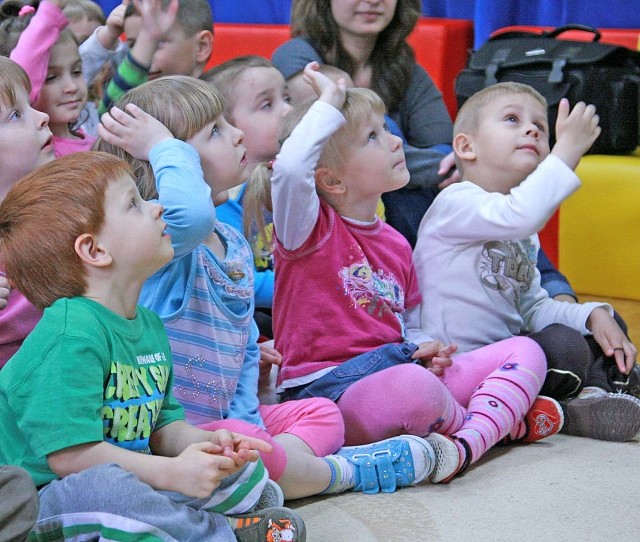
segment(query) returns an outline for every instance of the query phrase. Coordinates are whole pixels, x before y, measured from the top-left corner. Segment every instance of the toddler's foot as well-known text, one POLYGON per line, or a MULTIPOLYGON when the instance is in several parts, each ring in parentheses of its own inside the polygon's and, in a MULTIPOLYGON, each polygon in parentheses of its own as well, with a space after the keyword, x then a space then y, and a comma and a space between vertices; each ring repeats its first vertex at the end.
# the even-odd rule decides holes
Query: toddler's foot
POLYGON ((274 507, 251 513, 227 517, 239 542, 263 542, 273 540, 283 540, 298 542, 306 542, 306 531, 304 521, 298 513, 290 509, 281 507, 274 507))
POLYGON ((343 447, 334 455, 324 458, 331 465, 333 476, 332 483, 324 493, 337 493, 351 489, 369 494, 374 494, 380 491, 388 493, 394 492, 398 488, 416 484, 427 478, 432 471, 435 460, 433 448, 421 437, 405 435, 388 439, 368 445, 343 447))
POLYGON ((257 502, 252 510, 254 512, 269 508, 282 507, 284 503, 284 498, 283 491, 277 483, 270 479, 269 478, 257 502))
POLYGON ((627 441, 633 439, 640 430, 640 399, 627 394, 609 393, 600 388, 590 387, 583 390, 578 397, 562 402, 565 419, 564 427, 561 432, 566 434, 610 441, 627 441))
POLYGON ((555 434, 561 430, 564 424, 564 415, 561 405, 556 400, 546 396, 538 396, 533 403, 525 417, 525 422, 527 426, 527 432, 520 442, 530 443, 547 438, 555 434))
POLYGON ((434 452, 435 459, 431 473, 428 480, 433 483, 446 483, 452 480, 456 476, 461 475, 471 463, 471 450, 464 439, 452 437, 448 437, 437 433, 433 433, 424 439, 430 445, 434 452), (454 439, 460 442, 465 452, 463 454, 454 441, 454 439))

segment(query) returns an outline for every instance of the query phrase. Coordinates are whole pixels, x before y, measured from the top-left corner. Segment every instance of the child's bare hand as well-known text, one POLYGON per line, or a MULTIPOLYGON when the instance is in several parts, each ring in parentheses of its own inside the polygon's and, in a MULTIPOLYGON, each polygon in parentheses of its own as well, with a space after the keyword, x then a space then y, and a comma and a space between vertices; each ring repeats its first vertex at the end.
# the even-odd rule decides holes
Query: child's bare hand
POLYGON ((107 17, 105 26, 111 35, 118 38, 124 31, 124 23, 125 13, 129 4, 129 0, 124 0, 122 3, 114 8, 107 17))
POLYGON ((308 64, 304 69, 303 74, 303 80, 307 83, 311 85, 319 100, 328 103, 338 109, 341 109, 344 104, 346 97, 346 82, 342 77, 336 83, 330 78, 318 71, 319 67, 318 62, 314 61, 308 64))
POLYGON ((174 458, 174 466, 172 474, 172 489, 189 496, 197 498, 206 498, 218 487, 222 479, 238 470, 232 458, 227 457, 220 452, 220 447, 210 442, 202 442, 190 445, 179 455, 174 458))
POLYGON ((272 340, 259 343, 260 355, 259 363, 260 371, 260 379, 269 378, 272 365, 280 366, 282 363, 282 354, 273 347, 275 341, 272 340))
POLYGON ((451 152, 442 159, 438 172, 437 171, 438 175, 445 175, 449 173, 451 174, 445 179, 438 184, 438 188, 441 190, 445 188, 450 185, 460 181, 461 179, 461 175, 459 171, 455 167, 455 156, 453 152, 451 152))
POLYGON ((564 97, 559 105, 556 127, 556 141, 552 153, 565 162, 571 169, 575 169, 584 153, 588 151, 601 132, 599 125, 599 117, 596 113, 595 106, 579 102, 569 113, 569 101, 564 97))
POLYGON ((10 284, 8 279, 4 276, 0 275, 0 310, 4 309, 8 304, 8 299, 10 292, 10 284))
POLYGON ((637 356, 637 350, 635 346, 627 337, 614 319, 604 307, 598 307, 591 312, 587 321, 587 328, 590 329, 596 342, 600 345, 605 355, 609 357, 613 356, 619 370, 624 374, 629 374, 636 362, 637 356))
POLYGON ((108 112, 103 114, 101 118, 102 123, 98 125, 98 133, 105 141, 121 148, 136 158, 143 160, 148 160, 149 153, 152 147, 164 140, 172 139, 173 135, 162 123, 133 104, 126 104, 127 113, 114 106, 108 112))
POLYGON ((223 455, 231 459, 234 463, 236 470, 248 462, 257 461, 260 451, 270 453, 273 447, 267 442, 257 438, 251 437, 223 429, 210 432, 210 442, 221 449, 223 455))
POLYGON ((171 0, 164 9, 162 5, 162 0, 133 0, 133 4, 141 15, 142 24, 142 28, 151 37, 158 40, 172 27, 175 22, 179 4, 178 0, 171 0))
POLYGON ((436 340, 419 344, 417 349, 412 356, 412 359, 420 360, 420 364, 431 371, 437 376, 441 376, 446 368, 451 366, 453 362, 451 357, 457 349, 455 344, 446 345, 436 340))

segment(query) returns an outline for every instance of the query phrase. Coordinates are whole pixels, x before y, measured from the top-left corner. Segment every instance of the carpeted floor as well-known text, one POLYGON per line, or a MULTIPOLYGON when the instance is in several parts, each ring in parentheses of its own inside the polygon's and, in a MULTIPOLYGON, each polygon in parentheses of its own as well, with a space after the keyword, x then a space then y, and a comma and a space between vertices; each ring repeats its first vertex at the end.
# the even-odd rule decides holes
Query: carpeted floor
POLYGON ((556 434, 548 440, 529 445, 495 448, 461 477, 446 485, 433 485, 426 483, 391 494, 366 495, 354 493, 289 501, 287 505, 297 509, 305 519, 309 542, 403 542, 407 541, 532 542, 544 541, 561 542, 637 542, 640 538, 640 436, 628 443, 612 443, 556 434))
MULTIPOLYGON (((424 484, 391 494, 367 495, 355 493, 290 501, 286 505, 298 509, 307 524, 308 542, 403 542, 407 541, 530 542, 546 541, 555 542, 640 542, 640 435, 629 443, 612 443, 556 434, 548 440, 529 445, 495 448, 469 470, 465 476, 445 485, 424 484)), ((640 302, 598 298, 612 304, 628 323, 630 337, 640 344, 640 302)), ((581 301, 593 300, 591 296, 580 296, 581 301)))

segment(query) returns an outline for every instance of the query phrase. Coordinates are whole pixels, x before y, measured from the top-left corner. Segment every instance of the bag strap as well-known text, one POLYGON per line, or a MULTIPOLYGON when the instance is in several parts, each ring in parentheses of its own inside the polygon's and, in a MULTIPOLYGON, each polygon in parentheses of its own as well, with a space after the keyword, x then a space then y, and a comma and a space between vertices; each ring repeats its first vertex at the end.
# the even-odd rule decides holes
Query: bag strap
POLYGON ((599 30, 595 28, 586 25, 576 24, 571 24, 567 25, 561 26, 551 31, 546 31, 541 34, 542 37, 555 38, 561 34, 565 32, 573 30, 585 32, 594 34, 592 42, 597 42, 601 39, 601 34, 599 30))

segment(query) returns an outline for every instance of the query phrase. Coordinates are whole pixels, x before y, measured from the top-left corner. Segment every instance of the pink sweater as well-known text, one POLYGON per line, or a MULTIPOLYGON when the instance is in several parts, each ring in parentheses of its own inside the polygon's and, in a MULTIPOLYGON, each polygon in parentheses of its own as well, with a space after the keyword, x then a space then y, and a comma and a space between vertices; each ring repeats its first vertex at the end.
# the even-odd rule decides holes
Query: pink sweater
POLYGON ((290 379, 297 379, 343 362, 353 357, 390 343, 402 343, 406 338, 403 316, 405 310, 421 302, 410 246, 401 234, 379 220, 371 225, 356 225, 342 218, 321 199, 316 225, 311 234, 301 247, 292 251, 285 250, 280 243, 276 243, 275 258, 274 334, 276 338, 275 348, 284 354, 284 358, 279 375, 278 384, 290 379))
POLYGON ((20 291, 12 288, 9 298, 7 307, 0 311, 0 369, 6 364, 9 359, 18 349, 26 337, 33 329, 43 314, 29 302, 20 291))

